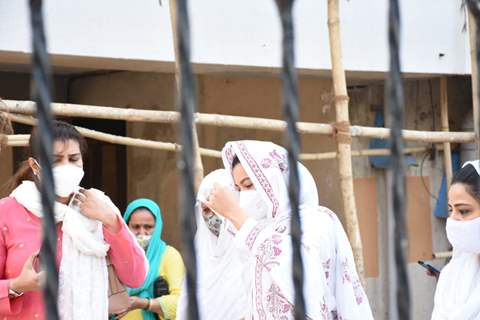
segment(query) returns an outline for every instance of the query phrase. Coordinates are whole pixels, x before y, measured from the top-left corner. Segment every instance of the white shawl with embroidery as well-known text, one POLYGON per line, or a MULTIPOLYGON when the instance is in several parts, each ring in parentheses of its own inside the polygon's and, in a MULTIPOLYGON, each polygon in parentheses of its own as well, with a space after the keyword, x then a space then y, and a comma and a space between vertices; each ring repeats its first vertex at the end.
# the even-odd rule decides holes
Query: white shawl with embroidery
MULTIPOLYGON (((249 218, 235 236, 235 242, 240 251, 249 257, 248 262, 247 276, 250 280, 248 285, 249 313, 248 319, 293 319, 293 311, 294 291, 292 277, 292 251, 289 230, 291 213, 287 190, 289 169, 286 150, 270 142, 252 141, 239 141, 227 143, 222 152, 224 164, 227 170, 231 171, 231 165, 235 155, 239 158, 240 162, 255 186, 261 193, 269 208, 269 213, 266 221, 258 222, 249 218)), ((318 206, 318 198, 307 198, 317 192, 313 179, 301 179, 300 213, 302 222, 302 252, 304 271, 304 293, 308 319, 373 319, 368 300, 357 274, 351 248, 342 226, 335 214, 326 208, 318 206)))
MULTIPOLYGON (((109 246, 104 240, 101 222, 89 219, 77 211, 59 202, 55 202, 55 222, 62 222, 63 239, 62 244, 62 258, 59 273, 59 312, 62 320, 81 320, 86 319, 99 320, 108 319, 108 279, 106 257, 109 246)), ((24 207, 39 218, 43 218, 43 210, 40 195, 33 181, 24 181, 9 195, 14 198, 24 207)), ((118 210, 107 196, 99 190, 91 189, 100 197, 105 199, 119 215, 118 210)))

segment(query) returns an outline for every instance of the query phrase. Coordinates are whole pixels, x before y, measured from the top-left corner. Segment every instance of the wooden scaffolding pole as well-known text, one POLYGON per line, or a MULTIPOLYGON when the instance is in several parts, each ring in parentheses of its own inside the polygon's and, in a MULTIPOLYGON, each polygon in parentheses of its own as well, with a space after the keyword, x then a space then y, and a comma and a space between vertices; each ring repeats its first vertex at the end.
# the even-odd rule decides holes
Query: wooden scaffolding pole
POLYGON ((336 119, 336 129, 337 155, 344 212, 347 232, 353 251, 358 273, 364 283, 364 265, 362 245, 354 195, 351 150, 351 137, 349 129, 349 100, 347 90, 345 73, 342 60, 339 12, 339 0, 328 0, 328 21, 329 37, 333 82, 335 97, 336 119))
POLYGON ((469 9, 468 11, 468 16, 469 38, 470 47, 471 67, 471 75, 472 97, 473 114, 473 118, 475 137, 475 142, 477 149, 477 158, 480 158, 480 132, 479 119, 480 115, 479 111, 478 90, 478 67, 477 63, 476 36, 476 24, 475 19, 473 15, 469 9))
MULTIPOLYGON (((448 108, 447 77, 443 75, 440 79, 440 94, 441 116, 441 121, 442 131, 449 132, 449 121, 448 108)), ((444 153, 444 162, 446 177, 446 182, 447 188, 450 186, 452 179, 453 174, 452 167, 451 146, 449 142, 445 142, 443 145, 444 150, 443 155, 444 153)))
POLYGON ((10 135, 14 132, 13 131, 11 124, 10 119, 6 113, 2 112, 0 112, 0 148, 1 150, 2 146, 7 144, 8 143, 8 139, 6 139, 6 135, 10 135))
MULTIPOLYGON (((167 151, 176 152, 181 151, 181 145, 173 143, 156 141, 143 139, 119 136, 80 127, 75 127, 80 131, 88 138, 109 143, 144 148, 167 151)), ((15 135, 11 135, 5 135, 6 139, 6 146, 11 147, 24 147, 28 146, 30 134, 19 134, 15 135)), ((335 159, 337 156, 337 152, 324 152, 320 153, 304 153, 299 155, 299 158, 304 161, 315 160, 324 160, 335 159)), ((352 151, 352 156, 386 156, 390 155, 390 149, 365 149, 352 151)), ((221 158, 221 152, 216 150, 199 147, 200 153, 203 157, 221 158)), ((402 151, 406 154, 423 153, 429 151, 431 147, 414 147, 412 148, 406 148, 402 151)), ((36 119, 20 116, 15 116, 14 121, 17 122, 30 125, 35 125, 36 119)))
MULTIPOLYGON (((176 5, 175 0, 169 0, 169 9, 171 24, 174 45, 175 59, 175 71, 176 89, 177 97, 180 90, 180 80, 179 59, 177 39, 176 28, 177 14, 176 9, 176 5)), ((195 159, 194 161, 195 169, 194 167, 195 177, 195 190, 197 191, 203 178, 204 174, 204 170, 201 157, 200 151, 197 131, 195 122, 192 123, 193 129, 193 139, 195 159)))
MULTIPOLYGON (((86 105, 59 103, 51 103, 52 111, 56 116, 79 117, 140 122, 159 123, 176 123, 179 118, 179 113, 174 111, 149 110, 86 105)), ((275 131, 283 132, 286 127, 285 121, 275 119, 228 115, 195 113, 195 124, 229 128, 236 128, 275 131)), ((402 130, 402 136, 404 140, 431 143, 441 143, 445 142, 456 143, 473 143, 475 139, 475 132, 450 132, 434 131, 402 130)), ((348 129, 352 137, 367 138, 390 139, 390 129, 386 128, 350 125, 348 129)), ((35 103, 31 101, 0 100, 0 111, 31 115, 35 114, 35 103)), ((334 135, 335 129, 332 124, 306 122, 297 122, 298 133, 307 134, 334 135)))
MULTIPOLYGON (((107 133, 97 131, 77 126, 75 127, 84 137, 109 143, 135 147, 140 147, 165 151, 178 152, 181 150, 181 145, 175 143, 154 141, 150 140, 135 138, 119 136, 107 133)), ((7 146, 28 146, 29 134, 25 135, 17 135, 7 136, 7 146)), ((12 121, 28 125, 35 126, 37 122, 36 118, 14 115, 10 115, 12 121)), ((221 152, 215 150, 203 148, 199 148, 199 153, 204 156, 219 158, 221 157, 221 152)))

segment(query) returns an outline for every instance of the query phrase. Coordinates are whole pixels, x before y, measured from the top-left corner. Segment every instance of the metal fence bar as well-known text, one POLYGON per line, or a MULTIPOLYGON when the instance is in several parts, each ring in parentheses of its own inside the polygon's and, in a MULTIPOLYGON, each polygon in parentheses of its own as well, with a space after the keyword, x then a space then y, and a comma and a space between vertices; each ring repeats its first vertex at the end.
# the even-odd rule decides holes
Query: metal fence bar
POLYGON ((196 256, 194 244, 194 237, 196 226, 196 222, 193 213, 195 210, 195 189, 194 182, 195 178, 194 161, 195 157, 194 150, 194 142, 193 129, 194 127, 193 116, 196 106, 195 82, 190 61, 190 30, 187 0, 176 0, 176 7, 177 16, 176 27, 178 50, 179 78, 179 110, 181 115, 180 124, 180 138, 182 146, 181 155, 178 161, 178 167, 181 172, 182 187, 180 196, 181 206, 181 210, 180 221, 182 230, 183 256, 186 268, 186 276, 188 296, 188 320, 194 320, 199 319, 198 304, 196 293, 197 282, 196 277, 196 256))
POLYGON ((410 303, 410 296, 406 261, 405 254, 407 247, 407 242, 405 234, 405 188, 404 165, 402 130, 404 115, 404 99, 403 86, 400 65, 400 14, 398 0, 389 0, 389 21, 388 36, 390 56, 390 69, 387 81, 387 89, 388 105, 391 118, 391 147, 393 176, 391 190, 392 194, 393 230, 389 229, 389 241, 393 241, 394 253, 394 259, 389 261, 395 273, 392 278, 396 292, 396 301, 392 298, 390 302, 390 310, 392 319, 409 320, 411 316, 410 303))
POLYGON ((285 134, 286 146, 288 152, 289 172, 289 182, 288 191, 292 214, 291 217, 291 224, 292 260, 293 282, 295 291, 294 312, 295 319, 305 319, 306 311, 306 307, 303 292, 303 284, 304 280, 303 265, 301 253, 301 224, 299 208, 299 200, 300 188, 298 166, 298 157, 300 150, 300 138, 296 124, 298 120, 298 101, 297 76, 295 68, 294 36, 293 17, 292 11, 294 0, 276 0, 279 11, 283 33, 282 42, 282 54, 283 58, 282 77, 283 99, 283 111, 284 117, 287 123, 287 129, 285 134))
POLYGON ((52 85, 51 72, 46 45, 46 39, 45 35, 42 11, 42 0, 30 0, 30 18, 32 35, 32 99, 36 101, 39 135, 39 141, 34 141, 34 152, 39 161, 42 168, 41 172, 40 187, 43 214, 42 223, 42 243, 40 252, 42 264, 46 272, 46 281, 43 290, 46 316, 48 319, 55 320, 59 319, 57 306, 58 288, 58 275, 56 263, 57 235, 56 225, 54 217, 54 203, 55 199, 53 173, 52 174, 53 152, 52 114, 50 105, 52 85))

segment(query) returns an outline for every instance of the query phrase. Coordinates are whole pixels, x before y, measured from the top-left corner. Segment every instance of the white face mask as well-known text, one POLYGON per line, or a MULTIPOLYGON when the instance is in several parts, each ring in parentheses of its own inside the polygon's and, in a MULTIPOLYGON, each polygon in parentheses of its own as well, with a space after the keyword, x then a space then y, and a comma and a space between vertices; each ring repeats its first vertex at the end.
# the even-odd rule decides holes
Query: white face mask
POLYGON ((150 241, 151 237, 151 235, 144 235, 140 234, 136 236, 136 239, 139 245, 145 250, 146 250, 150 241))
POLYGON ((247 190, 245 191, 241 191, 239 200, 240 206, 249 216, 259 221, 267 218, 268 211, 268 207, 261 195, 257 190, 247 190))
POLYGON ((480 254, 480 218, 476 218, 472 220, 466 221, 459 221, 449 218, 447 220, 446 229, 447 237, 450 243, 452 244, 454 252, 461 253, 475 253, 480 254))
POLYGON ((65 165, 61 165, 53 168, 53 174, 55 185, 56 195, 60 197, 67 197, 71 194, 78 191, 78 187, 84 175, 83 169, 74 165, 69 164, 65 165))

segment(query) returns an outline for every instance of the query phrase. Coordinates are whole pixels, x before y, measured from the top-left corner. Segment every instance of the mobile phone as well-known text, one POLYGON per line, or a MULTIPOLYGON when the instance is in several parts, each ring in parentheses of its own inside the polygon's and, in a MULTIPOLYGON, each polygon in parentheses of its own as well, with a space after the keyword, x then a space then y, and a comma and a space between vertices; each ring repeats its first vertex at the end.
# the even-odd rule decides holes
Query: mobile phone
POLYGON ((430 271, 431 273, 437 275, 437 277, 440 273, 440 271, 431 265, 420 260, 419 259, 418 264, 419 264, 423 267, 430 271))

